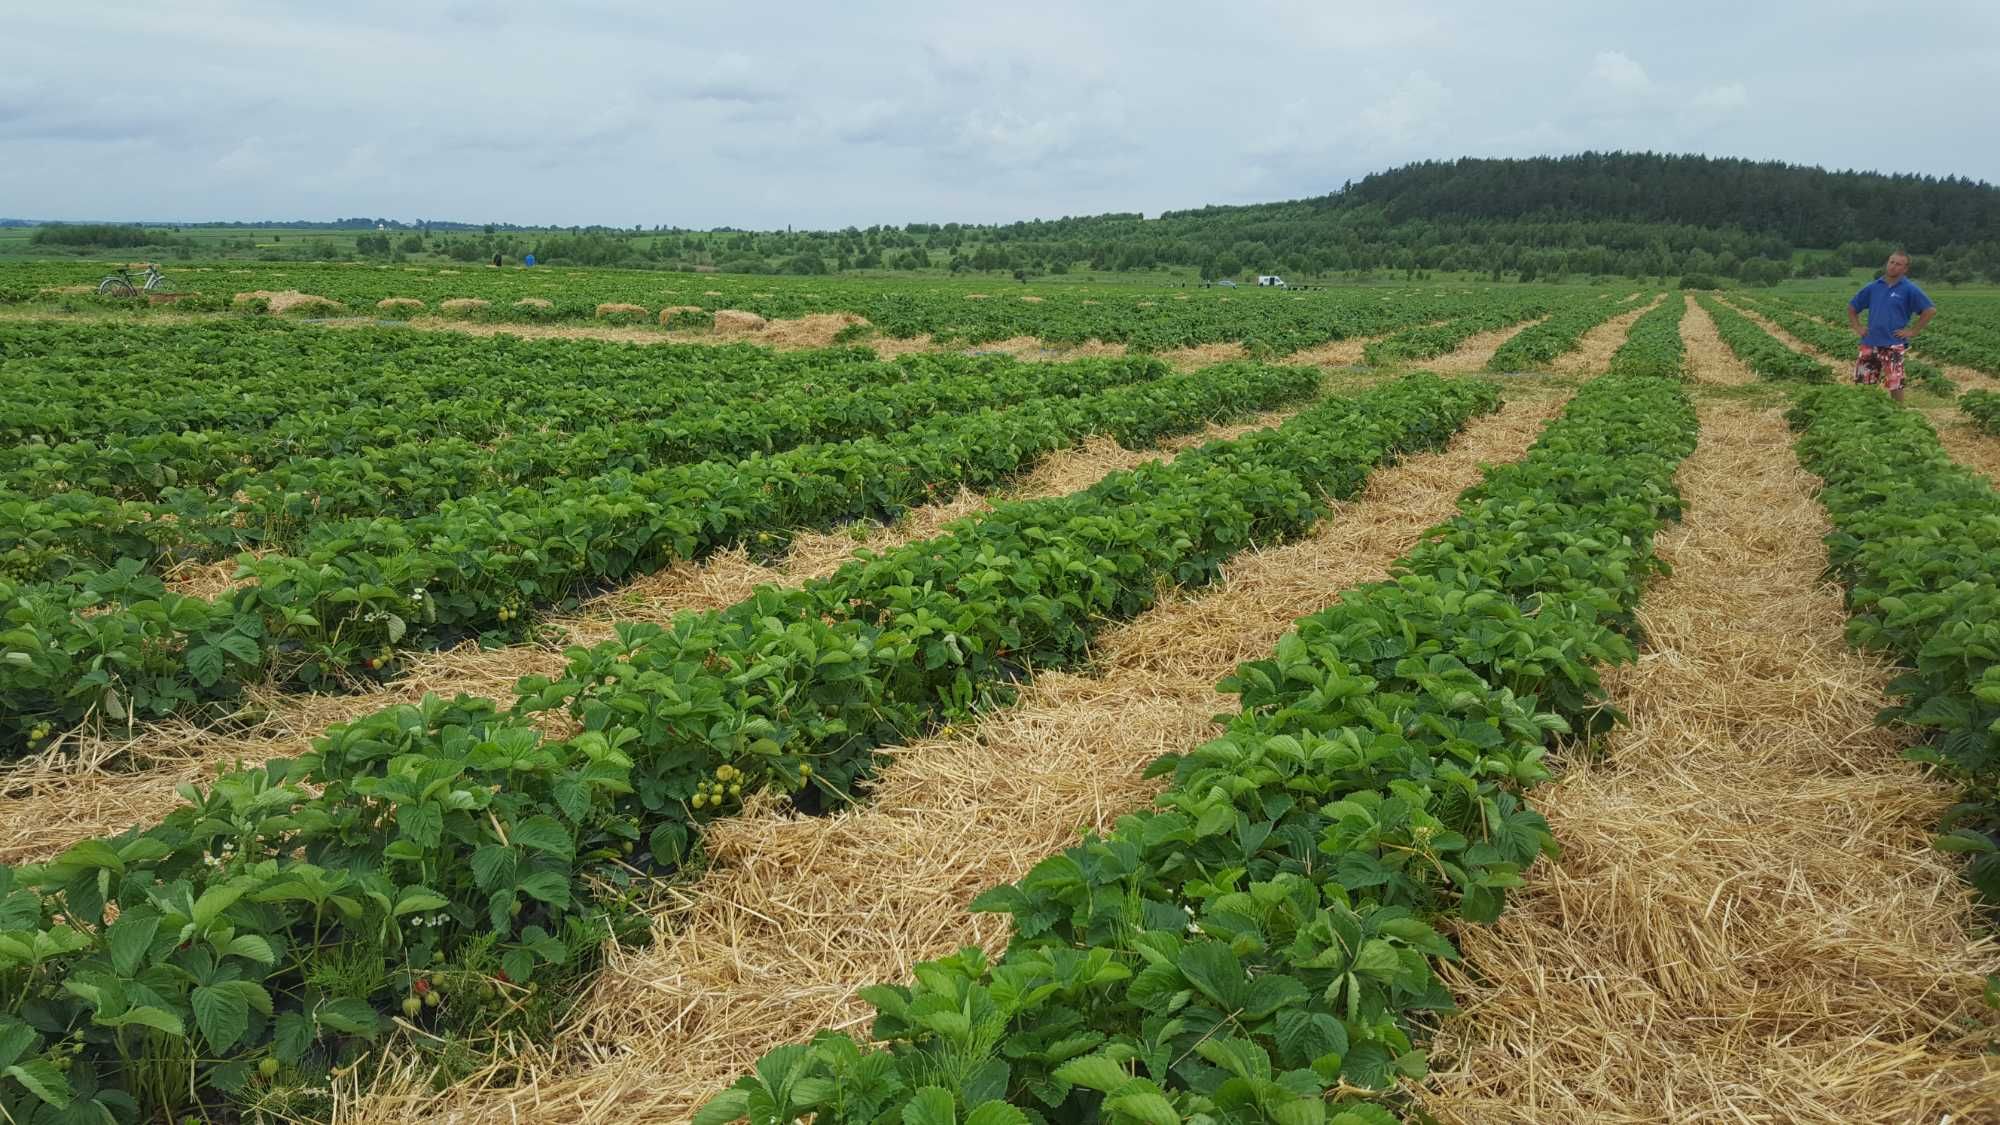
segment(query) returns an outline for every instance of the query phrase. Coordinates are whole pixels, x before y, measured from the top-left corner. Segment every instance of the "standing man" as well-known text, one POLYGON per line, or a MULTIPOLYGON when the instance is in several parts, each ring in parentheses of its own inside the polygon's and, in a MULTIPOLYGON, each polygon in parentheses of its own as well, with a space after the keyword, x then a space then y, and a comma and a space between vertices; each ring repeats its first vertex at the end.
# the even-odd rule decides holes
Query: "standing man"
POLYGON ((1892 398, 1900 404, 1904 396, 1904 359, 1908 343, 1928 325, 1936 309, 1931 299, 1906 277, 1910 258, 1900 249, 1888 257, 1882 276, 1862 288, 1848 303, 1849 324, 1860 340, 1854 379, 1857 384, 1885 384, 1892 398), (1864 329, 1859 313, 1868 311, 1868 320, 1864 329), (1913 315, 1917 316, 1915 327, 1909 326, 1913 315))

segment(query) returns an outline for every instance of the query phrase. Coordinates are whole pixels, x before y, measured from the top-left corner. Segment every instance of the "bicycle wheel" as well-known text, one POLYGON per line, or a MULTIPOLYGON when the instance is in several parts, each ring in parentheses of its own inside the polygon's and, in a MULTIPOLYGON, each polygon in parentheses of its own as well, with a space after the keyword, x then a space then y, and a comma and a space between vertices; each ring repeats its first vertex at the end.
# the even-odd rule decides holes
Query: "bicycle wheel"
POLYGON ((135 296, 137 291, 130 281, 116 276, 110 276, 103 279, 97 288, 97 293, 101 295, 122 296, 135 296))

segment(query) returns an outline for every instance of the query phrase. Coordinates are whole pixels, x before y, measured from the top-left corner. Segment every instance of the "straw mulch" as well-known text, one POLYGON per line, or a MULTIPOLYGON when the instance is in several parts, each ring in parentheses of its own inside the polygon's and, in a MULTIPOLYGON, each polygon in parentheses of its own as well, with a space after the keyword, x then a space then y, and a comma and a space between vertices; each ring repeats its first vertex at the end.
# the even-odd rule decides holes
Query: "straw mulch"
POLYGON ((853 326, 865 326, 870 323, 861 316, 849 313, 813 314, 794 319, 771 320, 764 331, 760 333, 760 341, 781 348, 821 348, 831 346, 840 332, 853 326))
MULTIPOLYGON (((1120 357, 1129 353, 1125 344, 1093 340, 1072 344, 1051 343, 1034 336, 1017 336, 998 340, 981 342, 961 349, 967 353, 988 354, 1003 354, 1020 360, 1036 362, 1060 362, 1083 358, 1104 357, 1120 357)), ((954 347, 940 347, 926 335, 913 340, 881 341, 875 345, 879 355, 906 354, 912 351, 958 350, 954 347)))
POLYGON ((490 307, 490 303, 487 299, 475 298, 453 298, 442 301, 438 306, 440 310, 449 313, 469 313, 490 307))
POLYGON ((1541 323, 1544 317, 1473 335, 1465 340, 1453 351, 1443 356, 1417 362, 1414 366, 1440 374, 1469 374, 1483 372, 1487 363, 1500 346, 1517 334, 1541 323))
POLYGON ((603 318, 614 316, 635 316, 644 317, 650 315, 650 311, 644 306, 628 303, 609 302, 597 304, 594 310, 594 317, 603 318))
MULTIPOLYGON (((1282 358, 1282 363, 1345 367, 1363 364, 1366 346, 1395 333, 1386 333, 1378 335, 1341 339, 1299 350, 1282 358)), ((1423 327, 1433 327, 1444 322, 1438 320, 1424 323, 1423 327)))
POLYGON ((420 299, 405 297, 386 297, 376 302, 376 308, 383 310, 408 309, 421 309, 425 307, 424 302, 420 299))
MULTIPOLYGON (((174 564, 161 574, 162 580, 168 590, 181 596, 212 600, 224 594, 251 583, 251 578, 237 579, 239 565, 235 556, 227 559, 200 562, 188 560, 174 564)), ((268 550, 256 549, 244 553, 259 557, 268 554, 268 550)))
MULTIPOLYGON (((589 323, 552 324, 478 321, 429 316, 414 318, 406 323, 408 328, 451 332, 484 337, 504 335, 525 339, 582 339, 647 345, 675 342, 675 338, 657 329, 645 326, 589 323)), ((373 330, 373 325, 361 325, 363 330, 373 330)))
POLYGON ((1712 318, 1698 303, 1689 299, 1679 328, 1691 377, 1700 382, 1722 385, 1739 386, 1754 382, 1756 377, 1734 354, 1721 339, 1712 318))
POLYGON ((874 351, 880 359, 890 359, 903 355, 932 352, 941 350, 929 334, 922 334, 908 338, 900 338, 877 335, 865 341, 863 345, 874 351))
POLYGON ((437 1097, 416 1084, 377 1091, 352 1120, 431 1113, 456 1122, 679 1122, 768 1050, 829 1026, 864 1030, 871 1013, 855 994, 863 984, 907 979, 914 964, 972 943, 998 950, 1008 936, 1005 918, 964 911, 979 890, 1019 877, 1042 858, 1149 801, 1158 784, 1139 775, 1160 752, 1188 748, 1213 732, 1213 715, 1227 708, 1213 684, 1241 661, 1265 655, 1296 618, 1331 603, 1342 589, 1377 577, 1429 527, 1451 513, 1459 491, 1478 480, 1480 465, 1520 456, 1559 404, 1551 397, 1475 422, 1449 451, 1419 456, 1377 474, 1368 489, 1303 541, 1236 559, 1220 586, 1170 600, 1101 640, 1096 675, 1046 673, 1031 683, 1017 705, 898 751, 868 803, 827 819, 791 818, 770 811, 712 824, 706 840, 714 865, 703 878, 675 890, 653 948, 616 954, 566 1033, 545 1050, 509 1059, 486 1090, 478 1079, 437 1097), (537 1079, 516 1087, 521 1068, 537 1079))
POLYGON ((2000 438, 1985 434, 1952 408, 1923 411, 1936 431, 1941 444, 1949 455, 1961 465, 1985 476, 1991 481, 2000 482, 2000 438))
POLYGON ((1641 663, 1612 677, 1613 700, 1632 720, 1611 737, 1605 760, 1580 759, 1537 797, 1565 851, 1559 863, 1538 865, 1498 926, 1460 933, 1465 962, 1449 976, 1467 1011, 1447 1021, 1434 1047, 1442 1063, 1423 1106, 1445 1122, 1877 1122, 2000 1121, 2000 1056, 1981 992, 1984 974, 2000 970, 2000 949, 1983 936, 1955 861, 1928 846, 1931 832, 1953 792, 1897 757, 1903 737, 1873 724, 1891 669, 1844 646, 1841 593, 1823 582, 1825 519, 1811 497, 1816 482, 1797 466, 1780 413, 1732 402, 1705 411, 1701 446, 1681 471, 1688 518, 1661 541, 1676 571, 1650 588, 1640 608, 1647 641, 1641 663))
POLYGON ((269 312, 273 314, 281 314, 295 309, 309 311, 338 309, 342 307, 339 303, 328 298, 292 290, 275 291, 257 290, 235 293, 233 300, 240 305, 259 298, 267 300, 269 312))
POLYGON ((1232 341, 1203 344, 1157 352, 1158 358, 1178 370, 1190 370, 1219 363, 1237 361, 1247 357, 1247 351, 1241 342, 1232 341))
POLYGON ((1933 361, 1947 377, 1959 383, 1962 389, 2000 390, 2000 375, 1993 375, 1965 366, 1933 361))
POLYGON ((519 308, 544 310, 553 308, 553 302, 544 298, 532 297, 525 297, 514 302, 514 307, 519 308))
POLYGON ((714 313, 713 321, 714 329, 717 334, 752 334, 760 332, 767 327, 768 321, 760 315, 743 310, 721 309, 714 313))
POLYGON ((1583 375, 1602 374, 1608 371, 1611 357, 1626 341, 1631 325, 1641 316, 1655 308, 1666 298, 1663 294, 1650 302, 1621 314, 1585 332, 1571 350, 1557 357, 1552 366, 1556 374, 1583 375))

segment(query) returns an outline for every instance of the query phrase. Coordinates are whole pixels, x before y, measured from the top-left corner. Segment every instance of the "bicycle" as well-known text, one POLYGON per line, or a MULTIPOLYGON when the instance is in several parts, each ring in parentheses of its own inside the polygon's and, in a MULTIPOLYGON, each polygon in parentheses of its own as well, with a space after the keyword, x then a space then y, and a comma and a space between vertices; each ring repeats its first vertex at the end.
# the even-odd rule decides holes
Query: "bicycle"
POLYGON ((99 295, 120 296, 136 296, 141 292, 170 292, 172 288, 154 263, 147 263, 143 283, 138 285, 130 275, 131 266, 121 268, 101 280, 96 291, 99 295))

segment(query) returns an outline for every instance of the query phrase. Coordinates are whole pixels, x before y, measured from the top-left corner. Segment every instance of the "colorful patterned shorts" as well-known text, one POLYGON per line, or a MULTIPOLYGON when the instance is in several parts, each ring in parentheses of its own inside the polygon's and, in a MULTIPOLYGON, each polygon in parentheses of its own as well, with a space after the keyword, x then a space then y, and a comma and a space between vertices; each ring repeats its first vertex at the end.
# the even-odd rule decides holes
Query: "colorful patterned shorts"
POLYGON ((1907 345, 1875 346, 1860 345, 1854 376, 1855 383, 1873 385, 1881 382, 1891 392, 1902 390, 1904 383, 1904 359, 1907 345))

